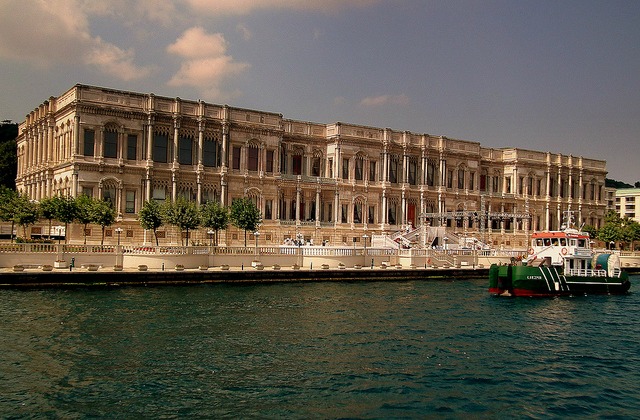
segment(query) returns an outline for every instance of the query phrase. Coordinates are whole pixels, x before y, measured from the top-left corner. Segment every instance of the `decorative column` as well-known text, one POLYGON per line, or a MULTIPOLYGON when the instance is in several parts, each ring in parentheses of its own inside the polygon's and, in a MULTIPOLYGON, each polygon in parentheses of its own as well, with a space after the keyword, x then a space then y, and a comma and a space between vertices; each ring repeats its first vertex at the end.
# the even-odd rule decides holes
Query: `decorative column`
MULTIPOLYGON (((79 151, 80 120, 80 116, 76 114, 74 117, 73 141, 73 155, 74 157, 80 154, 79 151)), ((77 109, 76 112, 77 114, 77 109)))

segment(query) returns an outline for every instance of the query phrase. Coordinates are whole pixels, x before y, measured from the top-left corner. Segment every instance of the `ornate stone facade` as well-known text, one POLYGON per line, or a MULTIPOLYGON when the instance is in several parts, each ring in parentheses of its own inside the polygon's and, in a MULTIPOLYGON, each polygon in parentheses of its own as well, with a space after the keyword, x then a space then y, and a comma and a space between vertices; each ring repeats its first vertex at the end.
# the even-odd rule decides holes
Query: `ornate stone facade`
MULTIPOLYGON (((56 194, 76 196, 83 193, 112 201, 131 241, 143 238, 135 216, 145 200, 165 200, 182 196, 199 203, 216 199, 227 206, 235 197, 251 196, 264 214, 260 240, 276 244, 300 234, 318 244, 322 242, 337 245, 359 242, 364 235, 391 233, 425 225, 448 227, 452 234, 456 232, 500 246, 521 246, 530 230, 559 228, 564 210, 573 210, 579 222, 600 226, 607 208, 603 189, 607 166, 605 161, 529 150, 483 148, 479 143, 426 134, 341 123, 322 124, 286 119, 280 114, 82 85, 77 85, 58 97, 51 97, 28 115, 19 128, 17 189, 35 200, 56 194)), ((244 238, 231 228, 225 240, 230 245, 244 238)), ((206 241, 206 231, 199 235, 206 241)))

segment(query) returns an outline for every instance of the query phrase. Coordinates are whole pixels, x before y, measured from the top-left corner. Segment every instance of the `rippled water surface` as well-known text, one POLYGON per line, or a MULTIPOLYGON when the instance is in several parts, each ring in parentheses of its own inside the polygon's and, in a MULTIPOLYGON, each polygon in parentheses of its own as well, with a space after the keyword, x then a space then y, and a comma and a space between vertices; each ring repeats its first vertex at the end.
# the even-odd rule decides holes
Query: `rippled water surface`
MULTIPOLYGON (((539 418, 557 417, 636 418, 640 412, 640 294, 549 299, 495 299, 486 294, 486 281, 452 281, 235 285, 84 290, 0 291, 0 418, 284 418, 539 418)), ((632 290, 638 290, 639 277, 632 278, 632 290)))

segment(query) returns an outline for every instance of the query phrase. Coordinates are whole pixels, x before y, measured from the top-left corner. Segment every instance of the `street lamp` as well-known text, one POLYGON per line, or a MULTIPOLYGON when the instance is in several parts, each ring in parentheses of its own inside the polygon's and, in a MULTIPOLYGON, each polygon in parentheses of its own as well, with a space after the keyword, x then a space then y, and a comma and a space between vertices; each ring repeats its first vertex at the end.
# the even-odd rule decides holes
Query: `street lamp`
POLYGON ((209 245, 211 248, 212 244, 213 235, 215 232, 211 229, 207 231, 207 234, 209 235, 210 243, 209 245))
POLYGON ((256 231, 253 233, 255 237, 255 254, 257 257, 258 253, 258 239, 260 235, 260 232, 258 231, 256 231))
POLYGON ((447 242, 449 238, 445 236, 444 238, 443 236, 444 247, 444 251, 448 250, 447 249, 447 242))
POLYGON ((120 243, 120 236, 123 230, 123 229, 119 227, 115 229, 115 231, 117 234, 117 244, 119 247, 120 243))

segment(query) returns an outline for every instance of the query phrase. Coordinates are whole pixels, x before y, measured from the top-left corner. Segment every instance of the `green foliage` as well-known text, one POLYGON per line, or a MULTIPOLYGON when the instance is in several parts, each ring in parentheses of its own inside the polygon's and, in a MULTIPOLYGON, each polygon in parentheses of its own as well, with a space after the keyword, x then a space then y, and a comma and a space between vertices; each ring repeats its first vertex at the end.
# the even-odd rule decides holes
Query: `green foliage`
POLYGON ((629 243, 640 239, 640 224, 633 220, 627 217, 621 218, 615 211, 609 211, 605 217, 605 222, 601 229, 598 232, 598 239, 607 243, 608 244, 612 242, 629 243))
POLYGON ((156 246, 158 246, 158 242, 157 229, 163 225, 162 209, 159 203, 154 200, 146 201, 138 213, 139 222, 142 228, 146 230, 151 230, 153 231, 156 243, 156 246))
POLYGON ((624 182, 611 179, 607 178, 605 178, 605 187, 612 188, 620 189, 625 188, 633 188, 633 186, 624 182))
POLYGON ((597 238, 598 231, 597 230, 594 226, 589 225, 585 225, 582 229, 583 232, 588 234, 591 239, 593 239, 597 238))
POLYGON ((259 210, 252 200, 246 197, 240 199, 236 199, 232 202, 230 215, 231 223, 238 228, 244 230, 244 244, 247 245, 247 231, 256 232, 262 221, 261 215, 259 210))
POLYGON ((215 245, 218 246, 218 234, 219 230, 227 229, 229 222, 229 210, 216 202, 207 202, 200 207, 200 211, 201 225, 207 229, 211 229, 215 231, 215 245))
POLYGON ((48 221, 48 235, 50 236, 52 220, 55 219, 58 212, 58 208, 60 203, 60 198, 58 195, 53 197, 45 197, 40 201, 39 206, 40 217, 48 221))
POLYGON ((116 219, 116 213, 115 211, 109 202, 101 200, 95 200, 91 208, 92 222, 101 226, 102 234, 101 241, 101 245, 105 244, 104 243, 105 228, 112 225, 116 219))
POLYGON ((23 227, 23 237, 27 240, 26 228, 31 225, 37 222, 39 218, 39 211, 37 202, 33 202, 26 196, 20 195, 14 200, 13 215, 13 221, 23 227))
POLYGON ((15 191, 5 186, 0 186, 0 220, 7 222, 12 221, 14 210, 15 200, 18 195, 15 191))
POLYGON ((72 223, 76 220, 77 206, 76 200, 72 197, 68 196, 63 197, 61 196, 57 196, 53 198, 57 201, 57 210, 56 214, 55 219, 65 224, 65 242, 67 242, 69 236, 68 233, 68 224, 72 223))
POLYGON ((88 224, 92 223, 94 219, 93 210, 94 202, 93 198, 83 194, 80 194, 75 200, 76 207, 75 220, 79 223, 83 225, 83 232, 84 244, 86 244, 86 232, 88 224))
POLYGON ((0 123, 0 185, 13 189, 15 189, 15 180, 17 173, 17 160, 16 139, 18 135, 18 125, 7 120, 5 120, 0 123))
POLYGON ((200 215, 195 203, 188 201, 180 197, 173 203, 166 201, 163 207, 163 218, 166 222, 179 228, 181 232, 186 230, 186 242, 188 245, 189 237, 189 229, 196 229, 200 224, 200 215))

